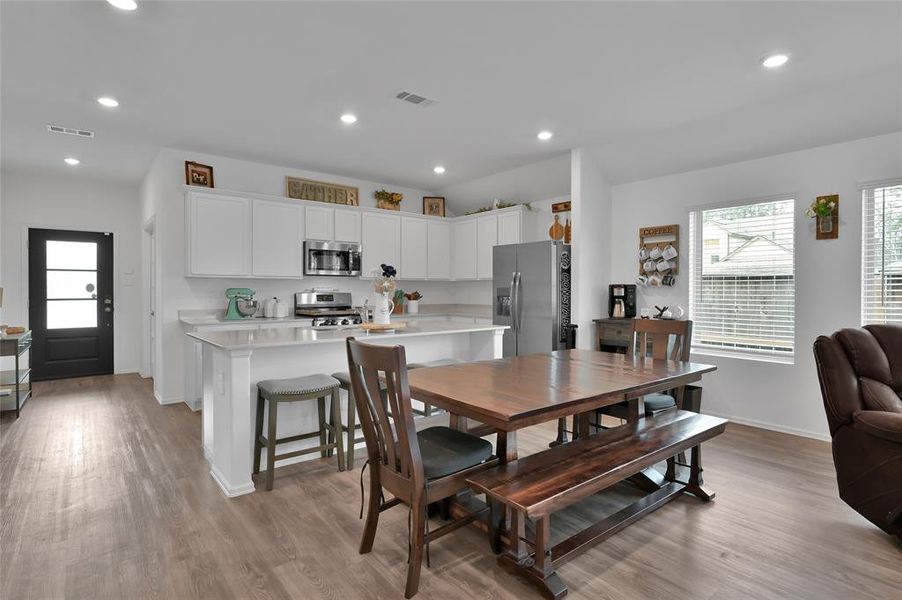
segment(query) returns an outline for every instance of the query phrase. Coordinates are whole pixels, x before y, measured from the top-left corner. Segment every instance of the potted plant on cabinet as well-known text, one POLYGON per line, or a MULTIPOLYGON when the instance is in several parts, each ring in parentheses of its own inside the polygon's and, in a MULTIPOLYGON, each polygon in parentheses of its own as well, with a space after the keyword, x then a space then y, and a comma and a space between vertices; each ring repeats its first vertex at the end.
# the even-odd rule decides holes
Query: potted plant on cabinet
POLYGON ((396 192, 390 192, 384 189, 382 189, 375 192, 374 195, 377 201, 377 208, 398 211, 400 210, 400 204, 403 199, 403 194, 396 192))

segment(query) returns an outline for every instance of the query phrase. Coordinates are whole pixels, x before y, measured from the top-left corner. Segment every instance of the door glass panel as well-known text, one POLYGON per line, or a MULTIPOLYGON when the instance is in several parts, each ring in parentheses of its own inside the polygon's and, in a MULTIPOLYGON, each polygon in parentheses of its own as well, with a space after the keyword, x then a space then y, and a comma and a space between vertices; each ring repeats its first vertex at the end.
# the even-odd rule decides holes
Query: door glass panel
POLYGON ((97 290, 97 276, 96 271, 59 271, 47 270, 47 299, 56 299, 96 298, 97 290))
POLYGON ((84 328, 97 328, 97 300, 47 300, 47 329, 84 328))
POLYGON ((97 270, 97 242, 76 242, 47 240, 46 245, 46 269, 74 269, 97 270))

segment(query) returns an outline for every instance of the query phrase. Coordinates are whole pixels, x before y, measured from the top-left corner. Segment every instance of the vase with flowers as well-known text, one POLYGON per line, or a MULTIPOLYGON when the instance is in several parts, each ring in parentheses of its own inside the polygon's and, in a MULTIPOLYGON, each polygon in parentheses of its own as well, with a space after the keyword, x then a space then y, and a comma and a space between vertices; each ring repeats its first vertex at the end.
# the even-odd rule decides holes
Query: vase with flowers
POLYGON ((394 303, 390 298, 396 288, 396 270, 392 265, 382 264, 378 269, 374 269, 372 273, 375 277, 373 284, 374 290, 377 296, 376 303, 373 313, 373 320, 375 324, 390 324, 390 316, 394 309, 394 303))
POLYGON ((837 205, 837 196, 822 196, 816 198, 811 204, 806 211, 806 216, 817 219, 817 229, 819 234, 829 234, 833 232, 837 205))
POLYGON ((396 192, 390 192, 384 189, 382 189, 375 192, 374 196, 377 201, 377 208, 398 211, 400 210, 400 204, 403 199, 403 194, 396 192))

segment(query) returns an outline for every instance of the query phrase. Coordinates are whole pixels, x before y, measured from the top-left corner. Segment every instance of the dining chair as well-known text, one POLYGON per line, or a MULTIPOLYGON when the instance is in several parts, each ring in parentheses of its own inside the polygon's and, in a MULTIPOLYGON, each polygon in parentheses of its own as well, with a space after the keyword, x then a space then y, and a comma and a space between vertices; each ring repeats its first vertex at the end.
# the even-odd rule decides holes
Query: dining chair
MULTIPOLYGON (((654 360, 666 360, 689 361, 692 331, 692 320, 633 319, 630 340, 626 356, 650 357, 654 360)), ((683 408, 684 385, 671 390, 642 396, 642 411, 645 416, 652 416, 677 407, 683 408)), ((608 415, 627 421, 629 417, 629 404, 625 402, 599 409, 597 413, 599 425, 601 415, 608 415)))
POLYGON ((355 401, 366 445, 368 459, 363 468, 370 467, 369 499, 359 552, 364 555, 372 550, 380 512, 401 504, 409 506, 409 563, 404 598, 410 598, 417 593, 424 549, 429 567, 429 542, 479 518, 485 518, 493 551, 499 552, 498 523, 490 501, 484 508, 430 531, 427 512, 428 505, 445 500, 469 489, 465 478, 498 464, 490 442, 455 429, 438 425, 416 432, 404 346, 379 346, 360 342, 351 337, 347 341, 348 364, 355 401), (390 492, 394 497, 387 501, 383 499, 383 490, 390 492), (380 393, 380 381, 385 387, 380 393))

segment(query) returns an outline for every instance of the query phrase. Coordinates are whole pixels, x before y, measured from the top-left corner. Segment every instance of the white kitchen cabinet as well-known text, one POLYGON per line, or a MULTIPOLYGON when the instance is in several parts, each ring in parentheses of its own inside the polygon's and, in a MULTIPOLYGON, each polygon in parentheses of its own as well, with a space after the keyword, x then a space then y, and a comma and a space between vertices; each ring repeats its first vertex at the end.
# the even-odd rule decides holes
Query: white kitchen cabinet
POLYGON ((452 223, 452 248, 453 264, 452 273, 455 280, 477 279, 477 222, 475 218, 470 220, 456 221, 452 223))
POLYGON ((294 204, 253 200, 252 259, 252 275, 256 277, 289 278, 302 278, 303 274, 302 242, 304 238, 303 219, 304 207, 294 204))
POLYGON ((505 212, 497 216, 498 228, 498 234, 497 245, 519 244, 523 239, 522 233, 523 229, 523 214, 521 209, 513 212, 505 212))
POLYGON ((448 222, 429 220, 427 224, 427 278, 431 280, 451 280, 451 257, 452 253, 451 236, 451 224, 448 222))
POLYGON ((191 276, 232 277, 249 276, 251 271, 251 200, 244 198, 191 192, 188 196, 187 217, 187 241, 188 255, 187 274, 191 276))
POLYGON ((361 216, 359 211, 344 209, 334 209, 334 241, 338 242, 353 243, 361 243, 361 216))
POLYGON ((309 206, 305 206, 305 234, 304 239, 308 240, 327 241, 333 241, 333 233, 334 209, 329 207, 309 206))
POLYGON ((398 268, 400 261, 400 236, 401 220, 398 214, 363 213, 362 218, 362 273, 362 277, 373 277, 372 272, 382 264, 389 264, 398 268))
POLYGON ((477 217, 477 279, 492 279, 493 255, 493 248, 498 242, 498 219, 496 215, 477 217))
POLYGON ((428 275, 428 224, 426 220, 421 218, 402 216, 401 221, 401 246, 400 265, 398 269, 398 276, 406 279, 426 279, 428 275))

